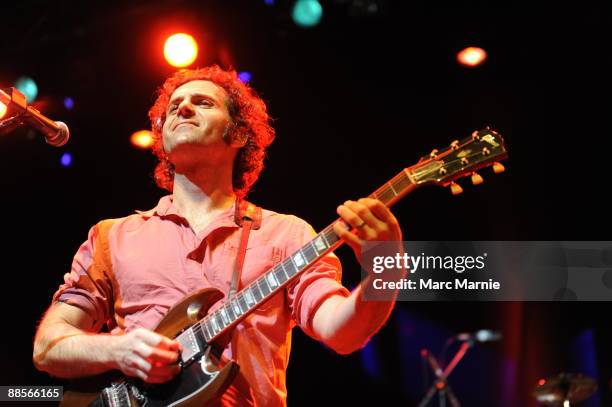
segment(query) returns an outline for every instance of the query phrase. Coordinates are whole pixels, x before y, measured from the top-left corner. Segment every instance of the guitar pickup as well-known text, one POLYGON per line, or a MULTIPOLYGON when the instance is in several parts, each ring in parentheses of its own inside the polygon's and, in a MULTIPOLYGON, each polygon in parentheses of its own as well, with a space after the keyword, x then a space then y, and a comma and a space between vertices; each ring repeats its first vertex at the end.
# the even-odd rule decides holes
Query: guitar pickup
POLYGON ((196 337, 194 333, 191 329, 186 329, 180 336, 176 338, 182 346, 181 358, 183 363, 185 363, 201 352, 201 349, 199 345, 196 337))

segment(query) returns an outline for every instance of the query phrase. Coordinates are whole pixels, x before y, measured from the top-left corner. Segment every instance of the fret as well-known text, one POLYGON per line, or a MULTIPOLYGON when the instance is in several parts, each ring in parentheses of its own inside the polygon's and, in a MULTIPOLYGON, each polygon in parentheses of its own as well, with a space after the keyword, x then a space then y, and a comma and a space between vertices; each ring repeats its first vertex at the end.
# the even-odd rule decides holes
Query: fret
POLYGON ((251 290, 255 299, 256 302, 258 302, 263 298, 265 297, 265 293, 262 291, 257 283, 257 280, 255 280, 251 285, 250 283, 251 290))
POLYGON ((211 338, 215 336, 209 324, 209 320, 207 319, 206 319, 202 321, 203 327, 205 328, 207 335, 207 336, 211 338))
POLYGON ((246 302, 249 308, 256 303, 256 302, 252 293, 251 289, 247 287, 246 289, 245 287, 244 293, 246 302))
POLYGON ((290 279, 290 276, 285 269, 285 268, 282 261, 277 267, 283 271, 284 275, 285 275, 287 280, 290 279))
POLYGON ((317 252, 317 254, 321 254, 322 253, 329 247, 324 240, 324 237, 320 235, 316 235, 318 236, 312 241, 313 246, 317 252))
POLYGON ((257 282, 264 295, 264 297, 267 297, 272 290, 267 281, 266 280, 266 274, 264 274, 264 275, 258 278, 257 282))
POLYGON ((238 296, 238 304, 241 310, 241 314, 242 314, 246 313, 249 309, 249 305, 248 307, 245 297, 245 294, 243 294, 238 296))
POLYGON ((327 229, 324 229, 323 231, 319 233, 319 235, 323 240, 328 249, 330 246, 331 248, 331 245, 327 239, 325 235, 325 233, 327 229))
POLYGON ((399 195, 398 194, 394 187, 392 182, 388 182, 387 184, 388 184, 394 195, 395 196, 399 195))
POLYGON ((218 330, 219 332, 220 330, 220 329, 217 324, 216 318, 214 318, 214 315, 211 315, 210 320, 211 326, 212 328, 212 332, 216 335, 218 330))
POLYGON ((333 230, 332 226, 328 226, 322 233, 324 234, 325 239, 330 247, 338 241, 339 239, 338 237, 333 230))
POLYGON ((314 245, 313 240, 306 245, 302 248, 302 252, 305 258, 307 263, 309 263, 313 261, 317 258, 318 254, 318 253, 314 245))
POLYGON ((225 306, 221 307, 219 312, 223 321, 224 325, 227 326, 230 324, 231 320, 228 315, 227 311, 225 308, 225 306))
POLYGON ((220 330, 224 329, 226 325, 224 325, 224 323, 218 311, 214 313, 212 317, 214 318, 217 323, 218 327, 219 325, 220 330))
POLYGON ((297 252, 292 255, 292 258, 296 267, 297 270, 301 270, 302 267, 306 262, 301 252, 301 250, 298 250, 297 252))
POLYGON ((233 300, 229 301, 224 307, 226 311, 228 316, 232 322, 236 320, 237 319, 237 315, 236 317, 233 306, 233 300))
POLYGON ((273 272, 268 272, 266 275, 266 280, 268 284, 272 290, 273 291, 279 284, 273 272))
POLYGON ((400 194, 411 185, 413 184, 412 180, 405 174, 401 173, 389 182, 391 183, 389 184, 393 185, 395 191, 398 191, 398 195, 400 194))
POLYGON ((275 277, 279 282, 281 284, 285 283, 288 279, 288 277, 284 271, 285 270, 281 267, 276 266, 273 270, 272 272, 275 274, 275 277))
POLYGON ((296 273, 298 270, 296 269, 292 259, 289 257, 282 262, 283 267, 286 272, 288 271, 288 274, 289 278, 293 277, 296 273), (288 270, 289 267, 291 267, 292 268, 288 270))
POLYGON ((393 190, 389 188, 385 188, 379 195, 378 198, 381 202, 385 203, 385 204, 389 202, 397 195, 393 190))
POLYGON ((202 330, 197 328, 199 328, 200 327, 195 325, 190 328, 190 329, 193 333, 198 343, 198 346, 202 349, 204 349, 206 344, 207 343, 206 338, 202 330))
POLYGON ((232 300, 232 301, 231 305, 235 315, 236 315, 236 319, 243 314, 243 313, 237 300, 232 300))
POLYGON ((393 182, 396 186, 396 190, 398 190, 402 192, 411 185, 415 183, 408 169, 405 169, 397 175, 391 182, 393 182))

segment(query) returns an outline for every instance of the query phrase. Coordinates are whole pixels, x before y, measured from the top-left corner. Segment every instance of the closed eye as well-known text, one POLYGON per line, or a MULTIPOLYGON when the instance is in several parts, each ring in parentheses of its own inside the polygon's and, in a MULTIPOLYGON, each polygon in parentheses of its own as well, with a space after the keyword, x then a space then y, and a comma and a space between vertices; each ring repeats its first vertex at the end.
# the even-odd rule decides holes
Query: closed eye
POLYGON ((210 107, 214 106, 214 102, 211 100, 207 98, 202 98, 200 99, 195 101, 194 103, 200 106, 210 107))

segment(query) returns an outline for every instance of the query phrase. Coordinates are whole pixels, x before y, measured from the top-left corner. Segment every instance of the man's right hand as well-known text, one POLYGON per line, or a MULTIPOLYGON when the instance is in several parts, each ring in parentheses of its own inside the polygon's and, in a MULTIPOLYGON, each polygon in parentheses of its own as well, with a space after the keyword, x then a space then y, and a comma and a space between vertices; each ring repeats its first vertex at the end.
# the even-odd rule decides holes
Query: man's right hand
POLYGON ((177 363, 179 357, 180 345, 177 341, 143 328, 139 328, 122 335, 113 338, 111 351, 116 369, 121 370, 125 375, 137 377, 148 383, 162 383, 170 380, 181 370, 177 363))

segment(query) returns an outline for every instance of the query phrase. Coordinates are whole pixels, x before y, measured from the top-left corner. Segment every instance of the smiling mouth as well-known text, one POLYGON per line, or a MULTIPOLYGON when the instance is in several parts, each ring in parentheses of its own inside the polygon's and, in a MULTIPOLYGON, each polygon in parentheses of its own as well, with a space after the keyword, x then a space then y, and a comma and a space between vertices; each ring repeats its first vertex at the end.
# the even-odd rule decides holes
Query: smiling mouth
POLYGON ((177 129, 182 126, 192 126, 196 127, 197 125, 195 123, 187 122, 182 122, 175 126, 175 129, 177 129))

